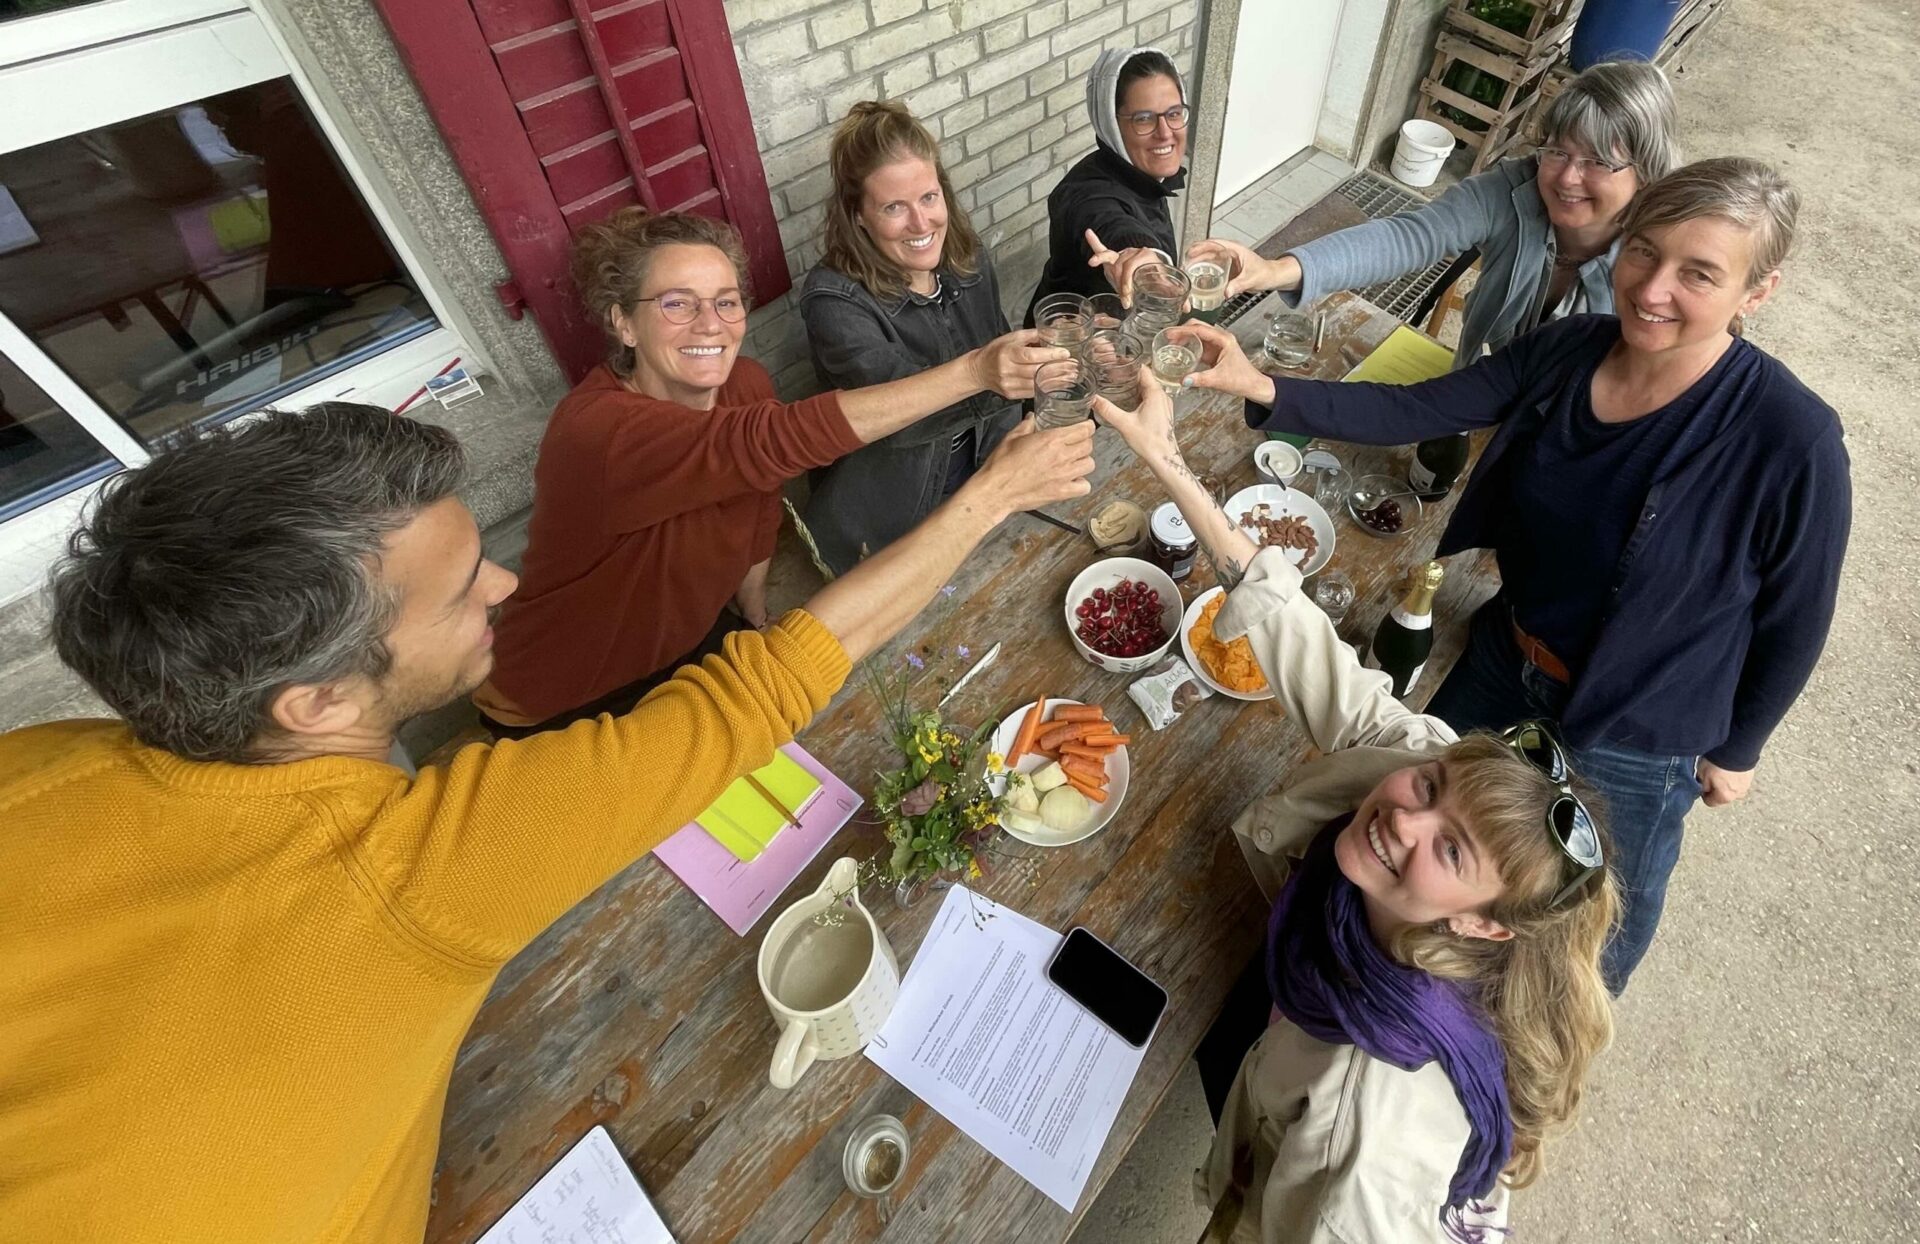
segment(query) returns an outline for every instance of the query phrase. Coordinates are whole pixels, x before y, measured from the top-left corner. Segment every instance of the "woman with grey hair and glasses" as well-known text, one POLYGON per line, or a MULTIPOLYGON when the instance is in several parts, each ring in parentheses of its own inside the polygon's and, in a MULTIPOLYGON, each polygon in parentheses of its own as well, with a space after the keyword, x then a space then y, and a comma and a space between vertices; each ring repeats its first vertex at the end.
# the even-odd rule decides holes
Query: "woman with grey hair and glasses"
POLYGON ((1799 196, 1776 171, 1758 160, 1727 156, 1689 164, 1645 188, 1628 211, 1611 278, 1617 316, 1575 315, 1535 331, 1471 366, 1414 386, 1331 383, 1261 375, 1227 332, 1196 324, 1184 330, 1202 341, 1209 368, 1187 382, 1246 397, 1250 425, 1385 446, 1491 427, 1492 434, 1437 549, 1440 556, 1478 547, 1495 550, 1502 589, 1474 615, 1466 651, 1427 708, 1459 732, 1537 717, 1557 722, 1577 766, 1608 798, 1625 918, 1606 955, 1607 982, 1618 991, 1651 943, 1681 846, 1683 819, 1698 798, 1715 807, 1743 798, 1768 739, 1806 684, 1826 640, 1850 528, 1850 468, 1839 417, 1780 362, 1740 336, 1743 321, 1773 296, 1794 232, 1799 196))
POLYGON ((1625 211, 1641 187, 1663 176, 1677 164, 1672 91, 1663 72, 1649 63, 1620 61, 1594 65, 1574 78, 1552 102, 1543 121, 1544 144, 1525 159, 1506 161, 1462 182, 1425 207, 1325 235, 1270 261, 1237 242, 1212 238, 1189 247, 1188 256, 1215 258, 1234 272, 1228 291, 1277 290, 1290 308, 1309 303, 1332 291, 1369 285, 1419 271, 1451 255, 1479 250, 1481 273, 1465 304, 1454 366, 1462 367, 1544 322, 1582 312, 1609 313, 1614 310, 1611 276, 1625 211))

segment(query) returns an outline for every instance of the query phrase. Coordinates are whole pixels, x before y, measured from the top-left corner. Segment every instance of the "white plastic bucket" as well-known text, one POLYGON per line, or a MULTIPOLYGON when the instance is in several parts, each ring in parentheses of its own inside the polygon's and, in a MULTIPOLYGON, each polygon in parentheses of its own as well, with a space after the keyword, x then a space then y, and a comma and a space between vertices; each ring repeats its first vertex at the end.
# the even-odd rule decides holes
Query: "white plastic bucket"
POLYGON ((1454 135, 1438 123, 1421 119, 1411 119, 1402 124, 1391 164, 1391 171, 1395 178, 1410 186, 1423 187, 1432 185, 1455 145, 1454 135))

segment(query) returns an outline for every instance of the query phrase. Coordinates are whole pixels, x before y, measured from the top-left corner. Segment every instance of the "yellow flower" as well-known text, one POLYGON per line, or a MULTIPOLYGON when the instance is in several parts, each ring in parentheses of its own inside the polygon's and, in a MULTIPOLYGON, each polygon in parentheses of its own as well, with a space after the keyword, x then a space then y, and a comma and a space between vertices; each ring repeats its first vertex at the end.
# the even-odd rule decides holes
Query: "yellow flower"
POLYGON ((987 770, 993 773, 1000 773, 1004 771, 1005 767, 1004 757, 998 752, 989 752, 987 759, 987 770))
POLYGON ((983 875, 981 868, 977 860, 970 860, 967 875, 969 880, 976 880, 983 875))

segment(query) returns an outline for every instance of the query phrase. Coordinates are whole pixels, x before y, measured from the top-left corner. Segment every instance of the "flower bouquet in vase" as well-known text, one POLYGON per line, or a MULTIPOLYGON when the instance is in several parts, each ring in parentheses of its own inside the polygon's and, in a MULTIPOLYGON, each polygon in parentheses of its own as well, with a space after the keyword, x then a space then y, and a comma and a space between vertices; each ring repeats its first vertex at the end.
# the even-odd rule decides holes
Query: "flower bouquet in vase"
POLYGON ((869 663, 866 674, 882 707, 883 719, 898 752, 901 766, 878 776, 872 804, 881 819, 889 850, 874 863, 880 876, 895 883, 897 898, 904 907, 932 888, 980 877, 986 841, 997 831, 1002 802, 988 786, 988 773, 1001 771, 1002 758, 988 751, 994 721, 970 730, 945 721, 938 711, 913 708, 909 695, 915 675, 925 668, 925 658, 910 653, 901 667, 890 669, 869 663))

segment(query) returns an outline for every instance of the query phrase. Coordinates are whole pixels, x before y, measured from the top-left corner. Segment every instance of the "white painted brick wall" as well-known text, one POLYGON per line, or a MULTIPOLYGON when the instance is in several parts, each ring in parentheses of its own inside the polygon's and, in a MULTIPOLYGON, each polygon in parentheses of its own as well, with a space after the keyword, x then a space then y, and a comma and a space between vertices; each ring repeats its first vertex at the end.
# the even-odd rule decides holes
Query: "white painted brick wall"
MULTIPOLYGON (((1094 144, 1084 104, 1085 76, 1102 49, 1152 44, 1166 49, 1185 74, 1193 64, 1196 0, 724 0, 787 259, 797 287, 821 253, 821 228, 831 186, 825 163, 832 129, 855 101, 901 98, 939 139, 956 194, 992 251, 1011 319, 1018 320, 1045 261, 1048 192, 1094 144)), ((817 389, 806 355, 803 329, 789 294, 753 312, 745 350, 768 366, 783 396, 798 397, 817 389)))

